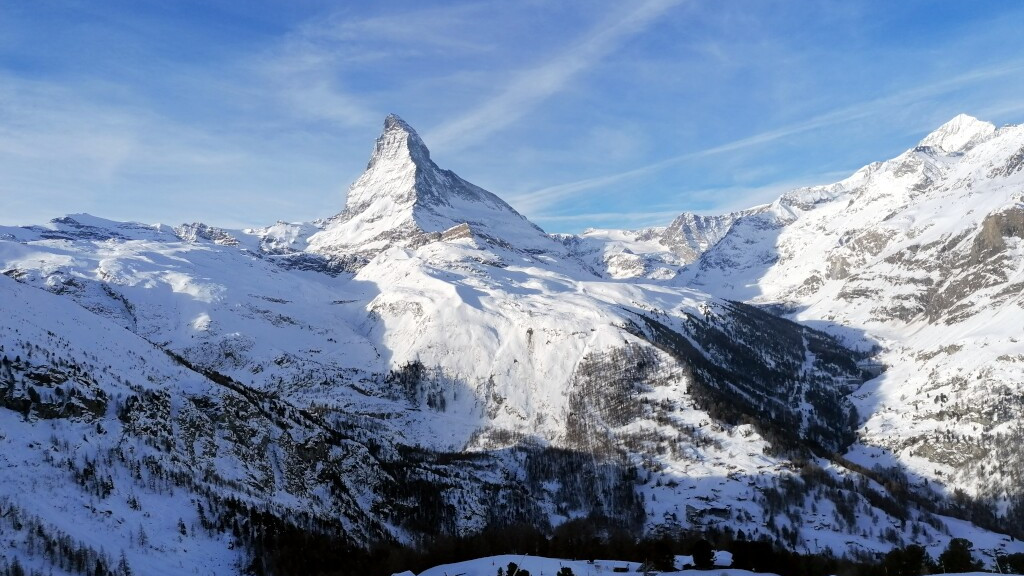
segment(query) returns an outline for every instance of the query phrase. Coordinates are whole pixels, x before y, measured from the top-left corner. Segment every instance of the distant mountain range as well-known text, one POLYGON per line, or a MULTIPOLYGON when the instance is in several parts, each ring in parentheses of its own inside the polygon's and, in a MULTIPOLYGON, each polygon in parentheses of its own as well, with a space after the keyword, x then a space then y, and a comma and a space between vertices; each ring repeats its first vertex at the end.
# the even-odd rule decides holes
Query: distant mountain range
POLYGON ((353 551, 469 535, 494 526, 528 525, 545 533, 578 518, 638 534, 712 533, 774 542, 794 550, 865 558, 916 542, 936 554, 954 537, 969 538, 981 556, 1024 551, 1024 419, 1024 127, 995 127, 962 114, 895 159, 869 165, 839 183, 793 190, 771 204, 717 217, 683 213, 664 229, 589 231, 580 236, 547 234, 498 197, 435 165, 415 129, 389 115, 364 174, 352 185, 344 211, 323 221, 233 231, 194 223, 171 228, 72 214, 35 227, 0 227, 0 556, 44 573, 84 573, 75 562, 116 573, 223 573, 283 569, 282 551, 324 542, 353 551))

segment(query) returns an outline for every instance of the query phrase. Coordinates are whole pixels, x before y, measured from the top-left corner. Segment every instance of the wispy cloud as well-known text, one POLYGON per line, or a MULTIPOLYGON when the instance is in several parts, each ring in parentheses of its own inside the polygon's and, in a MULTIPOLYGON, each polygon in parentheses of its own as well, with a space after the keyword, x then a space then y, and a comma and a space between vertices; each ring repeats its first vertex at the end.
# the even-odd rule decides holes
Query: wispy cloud
POLYGON ((218 225, 255 225, 265 223, 265 216, 252 213, 273 206, 281 217, 292 217, 297 205, 316 208, 302 216, 310 219, 340 208, 321 188, 311 200, 297 201, 312 176, 323 170, 307 151, 296 150, 297 139, 278 133, 274 139, 253 139, 224 125, 201 126, 165 116, 151 109, 143 99, 125 94, 122 86, 101 81, 81 80, 76 83, 30 80, 0 71, 0 196, 3 200, 0 222, 8 224, 38 223, 67 213, 88 212, 114 218, 176 224, 183 221, 202 219, 218 225))
POLYGON ((478 24, 480 17, 486 15, 488 8, 485 4, 467 4, 435 7, 382 15, 356 17, 344 10, 336 12, 325 18, 319 18, 297 28, 297 36, 308 43, 318 43, 330 48, 344 44, 348 49, 356 44, 364 47, 356 53, 347 51, 337 56, 348 60, 378 57, 386 55, 457 51, 461 53, 485 51, 490 49, 488 43, 466 34, 466 30, 478 24))
MULTIPOLYGON (((757 186, 729 186, 685 191, 685 204, 711 207, 708 209, 690 209, 691 212, 719 214, 743 210, 772 202, 787 192, 799 188, 834 183, 850 176, 853 169, 815 173, 797 178, 787 179, 757 186)), ((676 214, 681 212, 677 209, 676 214)))
POLYGON ((514 123, 547 99, 565 89, 573 79, 611 53, 627 39, 641 32, 672 7, 679 4, 680 0, 649 0, 625 15, 616 14, 604 21, 568 50, 535 67, 518 71, 497 96, 429 132, 427 138, 433 146, 451 151, 467 147, 514 123))
MULTIPOLYGON (((50 163, 50 174, 65 173, 70 177, 102 183, 111 181, 130 164, 136 169, 163 167, 168 173, 184 165, 211 166, 230 162, 234 156, 211 146, 212 140, 204 133, 166 119, 145 108, 122 102, 114 106, 103 104, 102 95, 109 96, 118 89, 103 83, 83 82, 71 87, 43 81, 29 80, 0 73, 0 98, 3 115, 8 117, 0 127, 0 150, 6 162, 43 164, 50 163)), ((12 166, 13 173, 23 171, 12 166)))
POLYGON ((622 172, 598 177, 584 179, 546 187, 529 193, 510 196, 509 201, 521 211, 531 213, 545 208, 575 196, 581 192, 600 188, 659 170, 672 164, 682 161, 681 157, 676 157, 622 172))
POLYGON ((1012 116, 1019 117, 1024 110, 1024 102, 1018 101, 1000 102, 994 105, 984 107, 976 111, 979 118, 985 120, 992 120, 998 117, 1005 116, 1012 116))
POLYGON ((582 192, 598 189, 658 172, 678 164, 698 159, 757 147, 803 133, 852 122, 881 115, 893 109, 929 99, 981 81, 1017 74, 1024 70, 1024 62, 1016 61, 998 66, 979 69, 938 82, 838 109, 798 122, 704 149, 684 153, 620 172, 553 185, 531 192, 511 197, 510 201, 525 213, 537 212, 578 195, 582 192))
POLYGON ((367 121, 372 117, 368 109, 352 91, 344 89, 338 70, 342 56, 347 53, 339 47, 323 41, 316 31, 303 29, 254 59, 251 66, 257 75, 261 76, 281 103, 295 116, 315 120, 322 120, 346 126, 358 125, 367 121))
POLYGON ((531 219, 538 222, 571 227, 594 224, 607 223, 613 226, 645 227, 666 225, 683 211, 718 214, 742 210, 773 201, 783 194, 793 189, 838 181, 850 175, 850 171, 830 171, 768 184, 761 186, 734 186, 685 191, 686 198, 674 202, 667 199, 654 209, 630 211, 574 213, 569 214, 538 212, 532 212, 518 203, 514 203, 517 209, 530 214, 531 219), (695 206, 712 206, 708 210, 694 209, 695 206))
MULTIPOLYGON (((388 70, 397 70, 410 61, 426 57, 485 52, 491 47, 466 32, 472 30, 485 10, 485 6, 463 5, 405 11, 383 15, 356 15, 346 8, 311 20, 295 28, 280 42, 256 59, 254 67, 266 77, 280 100, 293 115, 301 118, 327 121, 342 127, 377 125, 383 113, 377 109, 379 92, 397 79, 388 70), (366 83, 366 77, 374 78, 379 85, 372 89, 366 83)), ((404 86, 392 89, 400 92, 404 86)))
POLYGON ((596 223, 645 222, 682 210, 739 208, 777 195, 781 181, 859 165, 895 150, 959 111, 997 122, 1019 121, 1024 38, 1015 29, 1021 10, 953 4, 943 17, 919 18, 925 7, 831 5, 792 7, 754 2, 718 3, 654 0, 552 3, 460 2, 428 7, 404 0, 392 3, 290 3, 185 11, 134 3, 120 11, 26 3, 0 20, 0 221, 28 221, 72 211, 88 211, 114 218, 261 222, 324 216, 341 209, 345 186, 358 176, 384 113, 397 111, 419 127, 440 162, 502 194, 521 211, 556 228, 596 223))

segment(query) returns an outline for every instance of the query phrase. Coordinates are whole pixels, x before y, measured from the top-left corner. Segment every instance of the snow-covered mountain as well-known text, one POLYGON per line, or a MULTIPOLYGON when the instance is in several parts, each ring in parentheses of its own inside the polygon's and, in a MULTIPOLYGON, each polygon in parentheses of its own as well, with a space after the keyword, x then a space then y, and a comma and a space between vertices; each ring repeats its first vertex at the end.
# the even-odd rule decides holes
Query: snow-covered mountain
POLYGON ((693 262, 722 239, 736 221, 744 216, 760 213, 768 207, 756 207, 749 210, 717 216, 708 216, 689 213, 683 213, 671 222, 668 227, 629 230, 588 229, 581 235, 556 235, 555 237, 565 245, 573 256, 588 265, 590 270, 603 277, 622 279, 640 277, 658 280, 670 279, 678 274, 682 266, 693 262))
MULTIPOLYGON (((836 184, 792 190, 771 204, 745 213, 727 215, 729 231, 699 252, 699 258, 685 266, 671 282, 722 297, 747 302, 834 334, 855 349, 875 351, 867 369, 886 372, 851 395, 860 413, 859 439, 845 456, 864 466, 903 470, 920 493, 955 491, 962 513, 995 526, 1024 524, 1024 464, 1021 450, 1024 374, 1021 360, 1024 319, 1024 126, 999 127, 961 114, 925 137, 916 147, 888 161, 871 164, 836 184)), ((659 250, 639 248, 634 257, 647 260, 648 270, 679 264, 659 250)))
POLYGON ((390 247, 417 247, 444 237, 471 236, 530 254, 560 252, 560 246, 500 198, 462 179, 450 171, 440 169, 430 158, 429 151, 414 129, 394 114, 385 119, 384 131, 378 139, 365 172, 348 190, 346 210, 328 221, 323 231, 308 238, 309 251, 329 256, 336 255, 345 258, 355 254, 367 259, 390 247))
MULTIPOLYGON (((795 191, 772 205, 721 217, 682 216, 665 229, 552 238, 493 195, 436 166, 413 128, 391 115, 342 213, 325 221, 229 231, 195 223, 172 228, 69 215, 42 226, 0 228, 0 294, 5 318, 0 324, 0 408, 6 464, 0 495, 0 548, 32 567, 65 569, 39 550, 38 533, 66 539, 106 566, 131 565, 146 573, 184 573, 280 561, 267 534, 300 534, 359 548, 473 533, 489 526, 524 522, 544 530, 578 517, 603 518, 639 532, 721 529, 812 551, 854 554, 914 542, 939 550, 952 535, 968 536, 985 549, 1024 550, 1023 544, 940 514, 957 512, 941 492, 991 459, 950 462, 924 450, 938 434, 965 436, 965 424, 948 425, 951 404, 970 401, 979 409, 979 440, 1010 432, 1020 404, 999 404, 996 416, 975 391, 999 384, 1020 397, 1011 329, 980 330, 1015 302, 992 275, 1012 284, 1021 272, 1013 205, 972 199, 981 241, 964 235, 953 248, 910 249, 910 240, 932 240, 946 207, 972 189, 1019 182, 1018 169, 1004 164, 978 167, 973 155, 1021 134, 1010 128, 988 131, 963 118, 900 159, 866 169, 838 185, 795 191), (962 332, 958 299, 926 321, 879 313, 866 296, 842 297, 887 250, 902 245, 905 259, 884 269, 904 292, 946 285, 968 273, 993 305, 971 307, 973 332, 962 332), (959 355, 943 337, 955 335, 995 360, 999 369, 974 379, 971 349, 947 368, 969 367, 961 379, 947 371, 900 398, 902 383, 919 364, 898 362, 901 353, 940 350, 920 363, 959 355), (871 227, 893 231, 874 256, 852 251, 871 227), (927 210, 933 194, 877 187, 920 183, 925 174, 947 202, 927 210), (858 195, 849 220, 813 216, 858 195), (899 408, 922 399, 946 398, 912 413, 922 419, 901 424, 899 408), (883 206, 911 211, 920 229, 887 218, 883 206), (932 284, 916 283, 928 255, 937 256, 932 284), (889 370, 871 381, 875 347, 889 370), (741 301, 786 309, 795 322, 741 301), (808 291, 813 270, 821 273, 819 292, 808 291), (818 239, 836 241, 835 250, 816 249, 818 239), (897 443, 929 433, 907 450, 897 443)), ((1005 490, 998 501, 1012 515, 1011 471, 986 475, 1005 490)), ((969 483, 961 505, 991 493, 969 483)))
POLYGON ((953 486, 971 496, 992 500, 996 511, 1015 506, 1021 524, 1024 454, 1018 448, 1024 437, 1024 362, 1024 177, 1024 126, 993 126, 962 114, 926 137, 918 146, 891 160, 868 166, 835 185, 794 190, 773 203, 767 212, 739 219, 726 236, 681 275, 680 282, 725 297, 775 306, 791 318, 841 334, 853 345, 879 347, 875 361, 888 367, 885 374, 866 385, 853 396, 862 417, 860 441, 849 455, 864 465, 898 465, 910 470, 917 486, 953 486))

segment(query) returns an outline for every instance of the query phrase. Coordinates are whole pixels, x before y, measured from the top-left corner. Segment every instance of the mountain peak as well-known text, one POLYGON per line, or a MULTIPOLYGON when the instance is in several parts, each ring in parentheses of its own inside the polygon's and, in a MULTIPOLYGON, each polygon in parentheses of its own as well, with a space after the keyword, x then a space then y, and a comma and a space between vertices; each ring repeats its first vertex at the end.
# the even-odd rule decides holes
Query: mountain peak
POLYGON ((400 117, 396 114, 392 113, 385 118, 384 127, 385 132, 393 130, 402 130, 408 133, 416 134, 414 129, 400 117))
POLYGON ((416 181, 419 173, 437 168, 431 160, 429 151, 415 130, 397 115, 390 114, 385 118, 383 130, 376 141, 365 171, 349 190, 346 205, 346 212, 350 214, 364 212, 372 205, 377 204, 383 195, 391 200, 388 206, 377 206, 384 212, 396 212, 396 208, 391 203, 409 207, 417 201, 416 181))
POLYGON ((395 114, 389 114, 385 119, 383 131, 376 141, 373 153, 367 166, 367 170, 372 169, 377 163, 384 162, 390 164, 411 163, 415 165, 423 165, 430 162, 430 155, 429 151, 416 131, 407 123, 395 114))
POLYGON ((429 151, 415 130, 397 115, 391 114, 385 118, 383 131, 377 139, 366 170, 349 189, 345 208, 324 231, 310 238, 309 245, 314 251, 343 251, 374 252, 389 246, 414 246, 457 226, 465 224, 476 230, 487 230, 488 234, 509 244, 540 252, 550 250, 557 245, 539 229, 497 196, 462 179, 452 172, 440 168, 431 160, 429 151))
POLYGON ((989 122, 985 122, 966 114, 959 114, 928 135, 920 142, 919 146, 929 146, 940 150, 946 153, 964 152, 990 136, 995 132, 995 126, 989 122))

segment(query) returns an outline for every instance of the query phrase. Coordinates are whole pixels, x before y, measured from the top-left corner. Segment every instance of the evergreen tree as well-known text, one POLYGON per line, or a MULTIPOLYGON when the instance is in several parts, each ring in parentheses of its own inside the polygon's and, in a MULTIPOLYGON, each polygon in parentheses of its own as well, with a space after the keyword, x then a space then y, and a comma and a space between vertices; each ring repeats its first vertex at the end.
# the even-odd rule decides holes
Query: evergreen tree
POLYGON ((950 542, 947 548, 939 557, 939 566, 941 570, 947 573, 954 572, 966 572, 977 571, 982 568, 982 563, 974 559, 972 552, 973 544, 965 538, 954 538, 950 542))
POLYGON ((930 561, 926 551, 922 546, 916 545, 911 545, 903 549, 899 548, 895 548, 886 555, 883 561, 883 565, 886 571, 889 576, 920 576, 925 573, 925 570, 930 561))
POLYGON ((132 572, 127 560, 126 555, 122 549, 117 569, 117 576, 132 576, 132 572))
POLYGON ((714 550, 710 542, 705 539, 701 539, 694 544, 691 553, 693 558, 694 566, 699 569, 703 570, 712 568, 714 564, 714 550))
POLYGON ((1003 555, 998 556, 997 561, 1001 572, 1006 573, 1024 574, 1024 553, 1013 553, 1015 554, 1003 555))
POLYGON ((913 544, 906 547, 904 551, 904 559, 901 574, 904 576, 920 576, 926 572, 926 568, 930 561, 926 549, 919 545, 913 544))
POLYGON ((530 572, 524 569, 519 568, 517 564, 510 562, 506 571, 507 576, 530 576, 530 572))

